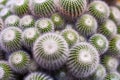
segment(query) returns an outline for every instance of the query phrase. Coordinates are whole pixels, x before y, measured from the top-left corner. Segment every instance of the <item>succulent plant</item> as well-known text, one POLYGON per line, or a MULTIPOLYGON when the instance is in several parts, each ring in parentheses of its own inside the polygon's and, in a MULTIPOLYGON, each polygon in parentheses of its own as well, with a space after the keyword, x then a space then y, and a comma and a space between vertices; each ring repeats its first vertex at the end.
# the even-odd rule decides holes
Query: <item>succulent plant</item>
POLYGON ((13 51, 20 50, 22 47, 21 42, 21 38, 22 32, 19 28, 15 27, 9 27, 5 29, 1 32, 0 37, 0 44, 3 50, 4 50, 8 53, 15 52, 13 51))
MULTIPOLYGON (((79 43, 79 34, 73 29, 71 28, 73 27, 68 27, 62 31, 61 34, 67 42, 70 47, 77 43, 78 41, 79 43)), ((68 24, 67 26, 69 26, 68 24)))
POLYGON ((29 0, 14 0, 13 3, 14 3, 12 9, 13 13, 14 13, 21 16, 27 14, 29 12, 29 8, 28 4, 29 0))
POLYGON ((114 38, 111 39, 109 43, 109 48, 107 52, 107 53, 116 57, 120 57, 120 46, 119 48, 120 44, 119 46, 120 42, 120 35, 115 35, 114 38))
POLYGON ((17 72, 18 73, 23 74, 27 72, 28 71, 27 67, 28 68, 30 61, 30 56, 28 55, 29 54, 24 51, 15 51, 17 52, 13 52, 10 56, 9 59, 9 63, 13 71, 17 72))
POLYGON ((108 49, 109 45, 109 43, 107 39, 104 35, 98 34, 94 34, 94 35, 90 37, 89 42, 96 48, 100 55, 104 54, 108 49))
POLYGON ((7 61, 0 61, 0 80, 15 80, 14 77, 13 72, 7 61))
POLYGON ((66 63, 69 53, 68 49, 68 45, 64 38, 61 36, 55 33, 47 33, 43 35, 37 39, 33 47, 33 54, 34 58, 39 65, 43 68, 47 69, 48 70, 53 70, 58 69, 63 65, 66 63))
POLYGON ((33 45, 36 40, 40 35, 37 29, 33 27, 32 28, 28 28, 23 31, 22 36, 22 42, 25 48, 28 48, 26 49, 31 50, 33 47, 33 45))
POLYGON ((117 24, 115 25, 120 25, 119 19, 120 21, 119 17, 120 19, 120 14, 119 16, 120 12, 120 11, 117 7, 111 6, 110 9, 110 18, 117 24))
POLYGON ((41 33, 53 32, 54 30, 54 25, 52 21, 48 18, 42 18, 38 20, 37 20, 35 24, 35 26, 39 31, 41 33))
POLYGON ((52 13, 51 19, 54 24, 55 28, 55 30, 59 30, 64 28, 65 21, 64 20, 61 15, 57 14, 59 13, 54 13, 53 15, 52 13))
POLYGON ((109 7, 105 2, 101 1, 94 1, 92 2, 91 2, 88 9, 89 13, 95 17, 97 20, 99 24, 100 22, 100 24, 105 21, 107 21, 105 20, 109 17, 110 13, 109 7))
POLYGON ((33 17, 34 16, 28 15, 26 15, 22 17, 20 21, 20 28, 24 30, 25 29, 30 27, 34 27, 35 25, 35 21, 33 17))
POLYGON ((95 72, 95 73, 92 74, 91 79, 94 80, 103 80, 107 74, 106 71, 105 67, 104 66, 100 64, 95 72))
POLYGON ((70 51, 70 56, 69 56, 67 64, 69 66, 67 66, 69 70, 72 74, 73 75, 77 78, 84 78, 89 76, 94 73, 97 68, 99 63, 99 58, 100 60, 98 52, 96 49, 97 48, 95 48, 90 44, 86 42, 81 42, 79 43, 78 43, 73 47, 72 48, 70 51))
POLYGON ((53 1, 55 2, 57 9, 65 18, 66 16, 66 19, 71 20, 78 18, 78 17, 84 13, 87 7, 87 1, 85 0, 73 0, 75 1, 71 0, 57 0, 53 1))
POLYGON ((102 57, 102 62, 101 60, 102 63, 105 67, 108 73, 109 72, 113 72, 117 70, 119 64, 118 59, 115 58, 115 57, 108 55, 104 55, 106 56, 102 57))
POLYGON ((111 72, 113 73, 108 73, 105 78, 104 80, 120 80, 120 74, 116 72, 111 72))
POLYGON ((87 37, 88 37, 96 33, 97 31, 97 26, 98 28, 97 23, 97 22, 94 17, 88 14, 83 14, 85 15, 82 15, 80 19, 79 18, 76 24, 76 27, 79 33, 84 36, 87 37))
POLYGON ((0 16, 2 19, 6 19, 7 17, 11 15, 11 13, 9 8, 3 8, 0 12, 0 16))
POLYGON ((115 6, 115 2, 118 0, 0 0, 0 80, 120 80, 120 51, 120 4, 118 1, 115 6))
POLYGON ((5 27, 13 26, 18 27, 19 26, 20 18, 18 16, 14 15, 11 15, 6 18, 4 24, 5 22, 5 27))
POLYGON ((29 3, 29 7, 31 11, 32 14, 37 17, 47 17, 51 15, 55 12, 55 9, 54 0, 30 0, 29 3))
POLYGON ((115 23, 110 19, 107 19, 102 25, 101 24, 99 28, 98 26, 98 33, 100 33, 107 37, 109 40, 114 37, 117 33, 117 27, 115 23))

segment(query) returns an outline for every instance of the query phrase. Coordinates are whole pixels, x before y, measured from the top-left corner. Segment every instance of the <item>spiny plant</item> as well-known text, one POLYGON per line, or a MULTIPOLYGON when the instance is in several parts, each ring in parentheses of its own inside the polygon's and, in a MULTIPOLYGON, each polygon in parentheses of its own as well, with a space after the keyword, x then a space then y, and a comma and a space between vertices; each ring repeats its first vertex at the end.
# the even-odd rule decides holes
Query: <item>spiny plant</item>
POLYGON ((9 15, 10 17, 11 13, 9 8, 3 8, 0 12, 0 16, 4 21, 9 15))
POLYGON ((20 20, 20 28, 24 30, 24 29, 28 28, 36 26, 35 25, 35 21, 33 17, 34 16, 28 15, 23 16, 20 20))
POLYGON ((18 27, 19 26, 20 18, 16 15, 11 15, 6 18, 4 24, 5 22, 5 27, 13 26, 18 27))
POLYGON ((67 25, 66 29, 62 30, 61 35, 64 37, 67 42, 69 46, 70 47, 77 43, 78 41, 79 43, 79 34, 70 26, 72 25, 67 25))
POLYGON ((29 0, 14 0, 14 2, 12 3, 14 3, 12 8, 13 10, 12 9, 13 13, 14 13, 18 15, 24 15, 28 13, 29 12, 29 8, 28 4, 29 0))
POLYGON ((55 28, 55 30, 59 30, 64 28, 65 24, 65 22, 61 15, 57 13, 53 13, 55 14, 52 14, 51 19, 53 21, 55 28))
POLYGON ((100 33, 107 37, 108 40, 109 38, 109 40, 114 37, 117 33, 117 26, 114 21, 110 20, 112 19, 107 19, 103 24, 98 27, 98 33, 100 33))
POLYGON ((55 33, 47 33, 45 34, 44 34, 36 40, 36 41, 33 47, 33 54, 34 58, 39 65, 43 68, 47 69, 48 70, 53 70, 58 69, 63 65, 66 63, 67 59, 69 54, 68 45, 64 38, 61 36, 55 33))
POLYGON ((111 72, 113 73, 108 73, 104 79, 105 80, 120 80, 120 74, 117 72, 111 72))
POLYGON ((115 57, 108 55, 106 55, 102 57, 101 61, 102 63, 105 67, 108 73, 109 72, 113 72, 117 70, 119 63, 118 59, 115 58, 115 57))
POLYGON ((120 21, 120 14, 119 16, 120 12, 120 11, 117 7, 111 6, 110 9, 110 18, 117 24, 115 25, 120 25, 119 19, 120 21))
POLYGON ((98 51, 100 55, 104 54, 108 49, 109 45, 109 43, 107 39, 104 35, 98 34, 94 34, 94 35, 90 37, 89 41, 98 51))
POLYGON ((79 33, 84 36, 87 37, 88 37, 96 33, 97 31, 97 26, 98 28, 97 23, 97 22, 94 17, 88 14, 85 14, 81 16, 82 17, 77 20, 76 27, 79 33))
POLYGON ((95 74, 94 72, 90 78, 93 80, 103 80, 105 77, 107 73, 106 70, 106 68, 101 64, 100 63, 95 72, 95 74))
POLYGON ((105 2, 101 1, 94 1, 90 3, 89 6, 88 10, 91 15, 93 15, 97 20, 99 24, 100 22, 100 24, 105 21, 107 21, 105 20, 109 17, 110 13, 109 7, 105 2))
POLYGON ((117 76, 119 76, 120 71, 119 67, 120 59, 120 9, 119 5, 108 4, 117 0, 0 0, 0 76, 0 80, 120 80, 117 76), (6 62, 4 67, 2 61, 2 60, 6 62))
POLYGON ((41 33, 53 32, 54 30, 54 23, 50 20, 52 19, 46 18, 42 18, 38 20, 37 20, 35 24, 35 26, 39 31, 41 33))
POLYGON ((47 17, 53 14, 56 10, 55 9, 54 0, 29 0, 29 7, 32 14, 37 17, 47 17))
POLYGON ((95 49, 97 48, 95 48, 90 44, 86 42, 80 42, 82 43, 77 43, 76 45, 71 48, 69 57, 68 59, 67 66, 69 70, 72 74, 74 76, 77 78, 84 78, 89 76, 94 73, 98 66, 99 62, 99 55, 97 50, 95 49))
POLYGON ((9 63, 13 71, 17 72, 18 73, 23 74, 27 72, 28 71, 27 67, 28 68, 30 61, 30 57, 27 52, 23 51, 15 51, 17 52, 13 52, 10 56, 9 59, 9 63))
POLYGON ((10 66, 9 67, 9 63, 6 61, 0 61, 0 80, 15 80, 14 77, 13 72, 10 66))
POLYGON ((109 48, 107 52, 107 53, 116 57, 120 57, 120 35, 115 35, 114 38, 111 39, 109 43, 109 48))
POLYGON ((31 50, 33 47, 33 45, 36 40, 40 35, 40 34, 36 28, 32 27, 33 28, 28 28, 23 31, 22 36, 22 42, 25 48, 28 48, 26 49, 31 50))
POLYGON ((77 18, 84 13, 87 7, 87 0, 55 0, 55 4, 57 8, 58 11, 65 17, 67 17, 64 19, 72 20, 77 18), (67 5, 66 6, 66 4, 67 4, 67 5))
POLYGON ((0 44, 3 50, 4 50, 8 53, 14 52, 14 51, 22 49, 21 41, 21 37, 22 33, 21 29, 20 29, 16 27, 9 27, 7 28, 6 28, 1 32, 0 37, 0 44))

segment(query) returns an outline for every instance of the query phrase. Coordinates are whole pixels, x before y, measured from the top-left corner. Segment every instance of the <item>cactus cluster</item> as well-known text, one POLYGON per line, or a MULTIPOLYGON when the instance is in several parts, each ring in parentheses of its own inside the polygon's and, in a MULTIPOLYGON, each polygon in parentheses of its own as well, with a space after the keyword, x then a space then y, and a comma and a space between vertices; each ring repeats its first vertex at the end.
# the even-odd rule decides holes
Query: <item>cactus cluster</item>
POLYGON ((120 80, 120 4, 116 2, 116 5, 112 5, 106 2, 108 0, 0 0, 0 80, 120 80))

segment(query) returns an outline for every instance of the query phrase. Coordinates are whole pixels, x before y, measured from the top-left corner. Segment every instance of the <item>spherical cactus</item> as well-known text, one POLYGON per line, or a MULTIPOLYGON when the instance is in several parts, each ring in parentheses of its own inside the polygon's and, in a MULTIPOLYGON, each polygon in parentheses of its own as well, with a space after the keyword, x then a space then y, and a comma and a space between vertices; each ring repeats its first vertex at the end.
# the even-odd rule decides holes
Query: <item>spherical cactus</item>
POLYGON ((23 74, 27 72, 28 71, 28 67, 30 62, 30 56, 28 55, 29 54, 23 51, 15 51, 17 52, 13 52, 10 56, 9 59, 9 63, 13 71, 17 72, 18 73, 23 74))
POLYGON ((93 80, 103 80, 105 78, 106 74, 106 70, 104 66, 100 64, 95 72, 96 73, 93 73, 91 77, 92 79, 93 80))
POLYGON ((0 80, 15 80, 14 77, 13 72, 10 67, 8 63, 5 61, 0 61, 0 80))
POLYGON ((53 80, 53 78, 48 75, 44 73, 39 72, 35 72, 33 73, 32 73, 25 77, 24 80, 53 80))
POLYGON ((12 8, 13 10, 12 9, 13 13, 14 13, 21 16, 22 15, 24 15, 28 13, 29 12, 29 8, 28 4, 29 0, 14 0, 14 3, 12 8))
POLYGON ((5 20, 5 27, 13 26, 18 27, 19 26, 20 18, 18 16, 14 15, 12 15, 8 16, 5 20))
POLYGON ((91 2, 88 9, 89 13, 95 17, 97 20, 99 24, 100 22, 100 24, 106 20, 109 16, 110 15, 110 11, 108 6, 105 2, 101 1, 95 1, 91 2))
POLYGON ((115 35, 117 36, 113 36, 115 37, 111 39, 109 43, 109 48, 107 52, 107 53, 116 57, 120 57, 120 35, 115 35))
POLYGON ((0 42, 2 49, 6 51, 8 53, 14 52, 14 51, 22 49, 21 48, 21 35, 22 31, 18 28, 16 27, 9 27, 5 29, 1 32, 0 37, 0 42))
POLYGON ((71 0, 67 1, 69 0, 55 0, 55 3, 57 8, 60 13, 66 17, 66 19, 70 19, 69 20, 78 18, 80 15, 84 13, 87 7, 87 1, 85 0, 73 0, 75 1, 71 0))
POLYGON ((120 15, 120 10, 116 7, 115 6, 111 6, 110 9, 110 18, 118 25, 120 25, 120 16, 119 13, 120 15))
POLYGON ((100 55, 104 54, 108 49, 109 45, 109 43, 106 37, 100 34, 95 34, 91 37, 90 37, 89 41, 98 51, 100 55))
POLYGON ((30 27, 34 27, 35 21, 33 18, 33 16, 29 15, 25 15, 25 17, 24 15, 20 21, 20 27, 21 29, 25 29, 30 27))
POLYGON ((97 22, 94 17, 88 14, 84 14, 80 19, 79 18, 76 24, 76 28, 77 28, 79 33, 86 37, 90 36, 95 33, 97 32, 97 22))
POLYGON ((6 19, 11 13, 9 8, 3 8, 0 12, 0 16, 2 19, 6 19))
POLYGON ((104 79, 105 80, 120 80, 120 74, 117 72, 111 72, 113 73, 108 73, 104 79))
POLYGON ((51 17, 51 19, 53 22, 56 30, 58 30, 64 28, 64 23, 65 25, 64 19, 62 18, 63 17, 58 14, 59 13, 54 13, 51 17))
POLYGON ((105 55, 106 56, 102 57, 102 61, 101 61, 103 65, 104 65, 107 71, 108 72, 112 72, 116 71, 119 64, 119 61, 114 57, 113 56, 105 55))
POLYGON ((79 43, 79 34, 73 29, 71 28, 73 27, 68 27, 62 31, 61 34, 67 42, 69 46, 70 47, 77 43, 78 41, 79 43))
POLYGON ((37 20, 35 24, 35 27, 42 33, 50 32, 54 31, 54 25, 52 21, 48 18, 42 18, 38 20, 37 20))
POLYGON ((102 25, 98 27, 98 33, 100 33, 104 35, 109 39, 113 38, 117 33, 117 28, 116 24, 111 20, 109 19, 105 21, 102 25))
POLYGON ((34 28, 28 28, 23 31, 22 36, 22 40, 24 47, 28 49, 29 50, 31 50, 33 47, 33 45, 36 40, 39 36, 39 33, 37 29, 33 27, 34 28))
POLYGON ((37 17, 47 17, 54 13, 55 11, 55 6, 53 1, 55 0, 30 0, 29 3, 29 7, 33 15, 37 17))
POLYGON ((37 39, 34 45, 33 50, 33 54, 34 58, 39 65, 43 68, 47 69, 48 70, 52 70, 59 69, 62 65, 66 63, 69 53, 68 49, 68 45, 64 38, 61 36, 55 33, 47 33, 43 35, 37 39))
POLYGON ((90 44, 86 42, 81 42, 79 43, 78 43, 73 47, 72 48, 70 51, 70 55, 68 59, 67 65, 69 70, 72 74, 73 75, 77 78, 82 78, 87 77, 94 73, 98 66, 99 62, 99 55, 96 49, 97 48, 95 48, 90 44))

